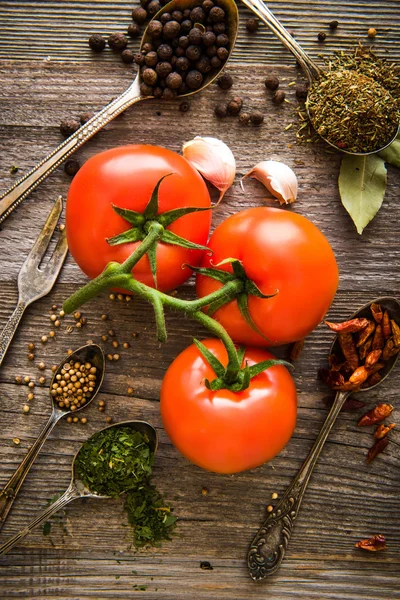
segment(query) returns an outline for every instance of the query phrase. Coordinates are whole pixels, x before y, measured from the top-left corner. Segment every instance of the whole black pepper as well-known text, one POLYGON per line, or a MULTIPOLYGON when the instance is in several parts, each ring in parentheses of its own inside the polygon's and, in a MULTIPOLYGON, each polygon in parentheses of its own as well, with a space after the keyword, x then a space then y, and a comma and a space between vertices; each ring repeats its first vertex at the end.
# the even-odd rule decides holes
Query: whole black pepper
POLYGON ((161 9, 161 5, 159 1, 157 0, 151 0, 151 1, 147 6, 147 11, 148 15, 152 17, 153 16, 161 9))
POLYGON ((295 94, 296 92, 296 97, 301 100, 305 100, 306 99, 308 94, 309 86, 308 84, 298 84, 296 87, 295 94))
POLYGON ((196 69, 202 73, 203 74, 204 74, 208 73, 211 69, 211 62, 209 57, 203 55, 196 63, 196 69))
POLYGON ((183 15, 181 11, 177 10, 176 10, 172 12, 172 19, 178 22, 179 24, 183 19, 183 15))
POLYGON ((134 59, 134 55, 133 51, 129 49, 122 50, 121 57, 124 63, 128 64, 133 63, 134 59))
POLYGON ((220 88, 224 90, 227 90, 231 88, 233 84, 233 80, 232 76, 227 73, 225 73, 218 78, 217 83, 220 88))
POLYGON ((103 36, 99 34, 92 34, 89 38, 88 43, 91 49, 95 52, 100 52, 104 50, 106 43, 106 42, 103 36))
POLYGON ((94 115, 94 113, 90 112, 85 112, 87 113, 82 113, 79 117, 80 124, 83 125, 89 121, 94 115))
POLYGON ((184 49, 185 49, 190 45, 188 36, 185 35, 180 37, 178 42, 180 47, 184 49))
POLYGON ((161 23, 164 25, 172 20, 172 16, 170 13, 166 12, 162 14, 160 18, 161 23))
POLYGON ((153 96, 158 99, 162 97, 163 91, 164 90, 160 87, 155 87, 153 91, 153 96))
POLYGON ((63 120, 60 124, 60 130, 61 134, 65 137, 68 137, 74 133, 79 129, 80 125, 80 123, 75 119, 70 118, 63 120))
POLYGON ((153 67, 157 64, 158 60, 158 57, 156 52, 154 51, 152 51, 147 54, 146 55, 144 59, 145 65, 148 67, 153 67))
POLYGON ((332 30, 336 30, 339 24, 340 23, 336 20, 334 20, 329 23, 329 28, 332 30))
POLYGON ((216 43, 217 47, 223 47, 228 46, 229 42, 229 40, 228 36, 224 33, 225 34, 219 34, 216 39, 216 43))
POLYGON ((132 20, 139 24, 144 24, 147 19, 147 12, 144 7, 138 6, 140 7, 135 7, 132 11, 132 20))
POLYGON ((205 22, 206 18, 206 14, 204 10, 199 6, 191 10, 190 17, 191 22, 194 23, 199 23, 203 24, 205 22))
POLYGON ((186 84, 191 90, 198 89, 200 88, 203 82, 203 76, 199 71, 195 70, 192 70, 187 73, 186 80, 185 79, 186 84))
POLYGON ((245 125, 246 125, 249 123, 250 119, 250 114, 244 112, 239 114, 239 118, 238 119, 240 124, 245 125))
POLYGON ((163 92, 162 98, 166 100, 172 100, 176 97, 177 93, 176 91, 166 87, 163 92))
POLYGON ((272 101, 276 104, 280 104, 284 102, 286 96, 284 91, 278 89, 275 93, 272 98, 272 101))
POLYGON ((115 51, 119 51, 120 52, 125 49, 128 43, 128 41, 125 35, 121 33, 113 33, 115 34, 111 34, 108 38, 108 44, 111 49, 115 51))
POLYGON ((181 22, 181 33, 187 35, 193 26, 192 22, 189 20, 185 20, 181 22))
POLYGON ((200 29, 194 27, 189 31, 188 36, 189 43, 192 45, 199 45, 201 44, 203 39, 203 35, 204 35, 200 29))
POLYGON ((176 62, 176 68, 180 71, 186 71, 189 69, 190 65, 190 61, 185 57, 179 57, 176 62))
POLYGON ((250 113, 250 122, 254 125, 258 126, 262 124, 264 120, 264 115, 261 111, 257 110, 255 110, 250 113))
POLYGON ((226 31, 226 27, 224 22, 214 23, 213 30, 216 35, 218 35, 223 33, 226 31))
POLYGON ((225 103, 218 103, 215 107, 214 111, 215 115, 219 118, 223 118, 227 117, 228 113, 227 104, 225 103))
POLYGON ((216 36, 214 32, 212 31, 208 31, 203 34, 203 44, 207 47, 214 46, 214 45, 216 41, 216 36))
POLYGON ((145 83, 150 86, 154 86, 156 83, 158 78, 157 74, 155 70, 151 68, 147 68, 143 71, 142 76, 142 78, 145 83))
POLYGON ((233 115, 238 115, 241 110, 243 103, 242 99, 239 97, 234 97, 228 104, 228 114, 233 115))
POLYGON ((149 96, 153 95, 153 88, 147 84, 143 82, 140 85, 140 89, 142 97, 143 96, 149 96))
POLYGON ((186 55, 189 60, 195 61, 199 60, 200 57, 202 53, 201 48, 197 45, 190 45, 186 50, 186 55))
POLYGON ((149 35, 153 38, 162 36, 161 35, 163 30, 163 26, 160 20, 154 20, 149 23, 147 31, 149 35))
POLYGON ((172 58, 173 52, 172 47, 167 44, 162 44, 158 47, 157 52, 157 54, 160 60, 164 61, 168 61, 172 58))
POLYGON ((325 32, 322 31, 318 33, 318 37, 317 35, 319 41, 321 42, 325 41, 325 40, 327 36, 325 32))
POLYGON ((218 23, 223 21, 225 18, 225 12, 221 7, 215 6, 210 10, 209 15, 210 22, 214 23, 218 23))
POLYGON ((182 83, 182 79, 181 75, 176 72, 172 72, 167 76, 166 81, 167 87, 173 90, 177 90, 180 87, 182 83))
POLYGON ((257 31, 259 27, 259 23, 258 19, 254 18, 251 18, 247 20, 246 24, 246 28, 248 32, 253 33, 257 31))
POLYGON ((278 89, 279 85, 279 80, 276 76, 272 75, 271 75, 267 77, 264 82, 266 88, 272 91, 274 91, 278 89))
POLYGON ((172 67, 170 63, 165 61, 161 62, 157 64, 155 69, 157 74, 162 78, 166 78, 172 71, 172 67))
POLYGON ((202 3, 202 7, 206 12, 210 12, 209 11, 212 7, 213 9, 214 3, 212 0, 204 0, 202 3))
POLYGON ((134 61, 137 65, 141 66, 145 64, 145 56, 143 53, 139 52, 137 53, 136 53, 134 57, 134 61))
POLYGON ((229 54, 229 51, 224 47, 219 47, 217 50, 216 54, 218 58, 222 61, 224 61, 228 58, 229 54))
POLYGON ((211 59, 211 66, 213 69, 217 69, 221 68, 222 64, 222 62, 217 56, 213 56, 211 59))
POLYGON ((177 36, 179 35, 180 29, 180 25, 178 22, 174 21, 169 21, 171 22, 166 23, 163 28, 163 38, 166 39, 171 40, 177 36))
POLYGON ((140 34, 140 28, 138 24, 134 22, 128 26, 128 30, 127 32, 129 37, 133 38, 137 38, 140 34))
POLYGON ((149 52, 154 51, 154 47, 152 43, 148 42, 147 42, 143 45, 142 50, 142 51, 145 55, 146 54, 149 52))
POLYGON ((73 158, 69 158, 65 163, 64 166, 64 170, 66 174, 70 176, 74 176, 79 170, 80 168, 80 164, 77 159, 73 158))
POLYGON ((184 113, 189 111, 190 109, 190 104, 186 101, 184 101, 180 103, 179 108, 180 112, 182 112, 184 113))

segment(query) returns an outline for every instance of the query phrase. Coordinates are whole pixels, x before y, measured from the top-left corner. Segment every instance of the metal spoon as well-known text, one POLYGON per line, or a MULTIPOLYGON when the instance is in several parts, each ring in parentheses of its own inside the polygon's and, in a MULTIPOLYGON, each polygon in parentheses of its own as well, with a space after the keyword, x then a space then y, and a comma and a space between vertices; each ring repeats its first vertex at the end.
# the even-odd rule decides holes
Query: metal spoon
MULTIPOLYGON (((4 193, 0 197, 0 225, 28 195, 34 189, 71 154, 108 123, 130 106, 142 100, 152 99, 152 96, 142 97, 140 90, 140 74, 139 71, 133 82, 125 91, 82 126, 29 172, 4 193)), ((228 23, 229 52, 228 61, 232 52, 236 39, 238 28, 238 11, 234 0, 220 0, 220 4, 224 9, 227 15, 228 23)), ((162 14, 166 12, 171 13, 175 10, 182 10, 193 7, 193 0, 172 0, 161 9, 152 19, 159 19, 162 14)), ((180 96, 181 97, 191 95, 204 89, 212 83, 226 65, 226 61, 222 67, 210 75, 199 89, 180 96)), ((140 49, 150 38, 147 28, 142 39, 140 49)))
POLYGON ((76 413, 80 410, 88 406, 96 396, 103 382, 105 366, 105 360, 103 351, 97 344, 89 344, 78 349, 70 355, 66 356, 57 368, 53 375, 49 390, 51 392, 53 384, 65 363, 71 360, 76 360, 81 362, 90 362, 92 366, 97 368, 96 379, 93 393, 83 406, 73 411, 66 408, 60 408, 50 392, 52 404, 52 412, 48 421, 15 472, 0 493, 0 532, 2 528, 13 503, 24 480, 48 436, 59 420, 69 414, 76 413))
MULTIPOLYGON (((75 461, 82 447, 81 447, 74 457, 72 465, 72 476, 70 485, 61 497, 52 504, 27 526, 18 533, 12 537, 0 547, 0 556, 7 553, 34 529, 41 524, 46 521, 55 513, 73 500, 82 497, 89 497, 101 499, 108 498, 111 496, 101 495, 91 491, 77 478, 75 471, 75 461)), ((130 427, 144 434, 148 437, 150 450, 155 454, 158 446, 158 436, 156 430, 149 423, 142 421, 126 421, 108 426, 101 431, 111 428, 130 427)))
MULTIPOLYGON (((293 54, 308 78, 310 85, 317 80, 318 80, 323 72, 313 61, 309 56, 289 33, 262 0, 241 0, 245 5, 256 14, 293 54)), ((336 149, 347 154, 364 156, 382 151, 390 145, 396 138, 400 130, 400 125, 392 138, 382 147, 372 152, 350 152, 337 146, 324 137, 320 136, 323 140, 336 149)), ((312 124, 314 121, 306 103, 306 108, 308 116, 312 124)))
MULTIPOLYGON (((291 535, 293 526, 312 472, 328 436, 345 401, 352 392, 348 391, 338 391, 331 409, 314 444, 301 468, 285 492, 282 498, 265 520, 251 544, 248 554, 248 566, 252 580, 260 581, 273 574, 279 569, 286 552, 291 535)), ((368 309, 373 302, 381 305, 398 324, 400 320, 400 302, 394 297, 382 297, 372 301, 362 307, 350 318, 365 317, 371 318, 371 314, 368 309)), ((387 362, 385 368, 380 371, 382 379, 379 383, 358 391, 366 393, 384 381, 392 370, 399 356, 399 352, 387 362)), ((336 337, 331 347, 330 353, 340 354, 338 338, 336 337)))

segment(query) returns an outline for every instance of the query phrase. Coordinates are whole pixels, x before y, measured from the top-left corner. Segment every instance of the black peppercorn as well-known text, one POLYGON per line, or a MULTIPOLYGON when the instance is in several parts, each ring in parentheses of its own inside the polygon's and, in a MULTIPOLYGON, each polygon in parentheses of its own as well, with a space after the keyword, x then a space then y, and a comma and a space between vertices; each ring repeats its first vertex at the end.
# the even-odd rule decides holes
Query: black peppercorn
POLYGON ((173 52, 172 47, 167 44, 162 44, 158 47, 157 52, 157 54, 160 60, 165 61, 166 61, 170 60, 173 54, 173 52))
POLYGON ((145 55, 146 54, 150 52, 154 51, 154 47, 152 43, 147 42, 143 45, 142 50, 142 51, 145 55))
POLYGON ((216 52, 217 56, 221 61, 225 61, 228 57, 229 55, 229 51, 224 47, 219 47, 216 52))
POLYGON ((173 90, 177 90, 180 87, 182 83, 182 79, 181 75, 176 72, 172 72, 167 76, 166 81, 167 87, 173 90))
POLYGON ((126 49, 122 51, 121 56, 123 62, 127 64, 133 63, 134 59, 134 55, 133 51, 129 49, 126 49))
POLYGON ((225 118, 227 115, 228 114, 227 105, 226 103, 220 103, 216 105, 214 111, 215 115, 219 118, 225 118))
POLYGON ((190 105, 187 101, 183 101, 179 106, 179 108, 180 112, 184 112, 184 113, 190 110, 190 105))
POLYGON ((200 88, 203 82, 203 76, 199 71, 195 70, 192 70, 188 72, 188 73, 185 81, 187 86, 192 90, 200 88))
POLYGON ((79 117, 80 124, 83 125, 89 121, 94 115, 94 113, 90 112, 85 112, 87 113, 82 113, 79 117))
POLYGON ((238 115, 241 110, 243 103, 242 99, 239 97, 234 97, 228 104, 227 108, 228 112, 228 114, 233 115, 238 115))
POLYGON ((172 71, 172 67, 170 63, 165 61, 158 63, 155 69, 160 78, 166 78, 172 71))
POLYGON ((67 175, 72 176, 73 176, 79 171, 80 167, 80 163, 75 158, 71 158, 66 161, 64 165, 64 170, 67 175))
POLYGON ((218 78, 217 83, 220 88, 224 90, 227 90, 231 88, 233 84, 233 80, 232 76, 227 73, 225 73, 220 77, 218 78))
POLYGON ((200 29, 195 27, 190 30, 188 34, 188 39, 190 44, 199 45, 201 44, 203 39, 203 35, 204 35, 200 29))
POLYGON ((272 99, 275 104, 280 104, 284 102, 286 96, 284 91, 278 89, 273 96, 272 99))
POLYGON ((202 52, 200 47, 197 45, 191 45, 187 48, 186 53, 186 55, 189 60, 195 61, 199 60, 200 57, 202 52))
POLYGON ((140 91, 142 96, 149 96, 153 95, 153 88, 147 84, 143 82, 140 85, 140 91))
POLYGON ((204 11, 209 12, 210 9, 213 8, 214 4, 215 3, 211 0, 204 0, 202 3, 202 7, 204 11))
POLYGON ((206 47, 210 47, 214 45, 216 41, 216 37, 215 33, 211 31, 208 31, 204 33, 202 39, 203 43, 206 47))
POLYGON ((61 134, 65 137, 68 137, 74 133, 79 129, 80 125, 80 123, 75 119, 70 118, 63 120, 60 124, 60 130, 61 134))
POLYGON ((189 40, 189 39, 186 35, 180 37, 178 42, 180 47, 184 49, 185 49, 190 45, 189 40))
POLYGON ((251 18, 247 20, 246 24, 246 28, 249 33, 253 33, 257 31, 259 27, 259 23, 258 19, 254 18, 251 18))
POLYGON ((156 65, 158 61, 158 57, 156 52, 154 51, 152 51, 147 54, 146 55, 144 61, 147 67, 153 67, 156 65))
POLYGON ((210 58, 216 55, 216 53, 217 49, 215 45, 214 45, 207 47, 205 51, 206 55, 210 57, 210 58))
POLYGON ((318 37, 317 35, 319 41, 321 42, 325 41, 325 40, 327 36, 325 32, 322 31, 318 33, 318 37))
POLYGON ((298 84, 296 87, 295 94, 296 92, 296 97, 301 100, 303 100, 307 98, 308 92, 309 87, 308 84, 298 84))
POLYGON ((214 24, 213 29, 214 33, 217 35, 224 33, 226 29, 225 23, 223 22, 218 23, 214 24))
POLYGON ((211 59, 211 67, 214 69, 218 69, 222 66, 222 62, 217 56, 213 56, 211 59))
POLYGON ((164 90, 160 87, 155 87, 153 91, 153 96, 158 99, 162 97, 163 91, 164 90))
POLYGON ((190 19, 190 17, 191 9, 188 8, 183 11, 183 17, 184 21, 186 19, 190 19))
POLYGON ((166 23, 163 28, 163 38, 166 39, 171 40, 177 36, 179 35, 180 29, 180 25, 178 22, 174 21, 169 21, 171 22, 166 23))
POLYGON ((140 28, 138 24, 134 22, 134 23, 129 24, 127 34, 128 32, 129 37, 133 38, 137 38, 140 34, 140 28))
POLYGON ((254 125, 258 126, 262 124, 264 120, 264 116, 262 112, 258 110, 255 110, 250 113, 250 122, 254 125))
POLYGON ((137 65, 141 66, 145 64, 145 56, 143 53, 139 52, 137 53, 136 53, 134 57, 134 61, 137 65))
POLYGON ((161 23, 164 25, 172 20, 172 17, 170 13, 166 12, 167 13, 163 13, 160 18, 161 23))
POLYGON ((95 52, 100 52, 104 50, 106 43, 106 42, 102 35, 98 34, 94 34, 89 37, 88 43, 91 49, 95 52))
POLYGON ((132 20, 139 24, 144 24, 147 19, 147 12, 144 7, 139 6, 141 7, 135 7, 132 11, 132 20))
POLYGON ((249 123, 250 119, 250 114, 248 113, 240 113, 239 117, 238 119, 240 124, 245 125, 246 125, 249 123))
POLYGON ((206 14, 204 10, 199 6, 191 10, 190 17, 191 22, 194 23, 198 23, 202 24, 205 22, 206 18, 206 14))
POLYGON ((161 36, 163 30, 163 26, 161 22, 157 20, 154 20, 149 23, 147 31, 149 35, 153 38, 155 38, 161 36))
POLYGON ((211 69, 211 62, 209 57, 203 55, 196 63, 196 69, 199 71, 203 74, 204 74, 208 73, 211 69))
POLYGON ((108 40, 108 44, 111 49, 116 51, 120 51, 120 52, 126 48, 128 41, 125 35, 121 33, 114 33, 109 36, 108 40))
POLYGON ((339 24, 340 23, 336 20, 334 20, 329 23, 329 28, 332 30, 336 30, 339 24))
POLYGON ((177 93, 176 91, 166 87, 163 91, 163 93, 162 98, 166 100, 172 100, 176 97, 177 93))
POLYGON ((155 70, 151 68, 145 68, 142 74, 142 78, 145 83, 150 86, 154 86, 156 83, 158 78, 157 74, 155 70))
POLYGON ((229 39, 227 35, 225 34, 219 34, 216 39, 216 45, 219 47, 223 47, 228 45, 229 43, 229 39))
POLYGON ((215 6, 210 10, 209 15, 210 22, 214 23, 218 23, 223 21, 225 18, 225 12, 221 7, 215 6))
POLYGON ((276 76, 272 75, 266 78, 264 82, 266 88, 272 91, 275 91, 279 86, 279 80, 276 76))
POLYGON ((153 16, 161 9, 161 5, 159 1, 157 0, 151 0, 147 7, 147 11, 148 15, 152 17, 153 16))
POLYGON ((181 33, 187 35, 193 26, 192 22, 189 20, 185 20, 181 22, 181 33))
POLYGON ((178 22, 179 24, 183 19, 183 15, 181 11, 177 10, 176 10, 172 12, 172 19, 178 22))
POLYGON ((190 61, 185 57, 179 57, 176 62, 176 69, 180 71, 185 71, 189 69, 190 65, 190 61))

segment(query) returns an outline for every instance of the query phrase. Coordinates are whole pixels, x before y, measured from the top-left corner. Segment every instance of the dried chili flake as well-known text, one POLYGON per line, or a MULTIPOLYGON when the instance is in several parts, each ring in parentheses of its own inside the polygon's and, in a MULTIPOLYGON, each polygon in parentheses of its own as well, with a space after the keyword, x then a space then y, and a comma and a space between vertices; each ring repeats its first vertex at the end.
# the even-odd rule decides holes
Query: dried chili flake
POLYGON ((366 342, 374 332, 375 330, 376 325, 374 321, 368 319, 368 323, 366 327, 360 332, 357 343, 357 347, 361 347, 362 345, 366 343, 366 342))
POLYGON ((355 343, 351 334, 349 333, 339 333, 338 336, 339 343, 346 361, 348 362, 353 371, 359 366, 359 359, 355 343))
POLYGON ((379 423, 389 416, 390 416, 393 410, 393 405, 383 403, 376 406, 371 410, 362 416, 359 420, 357 424, 359 426, 367 426, 379 423))
POLYGON ((384 338, 387 339, 391 337, 391 328, 390 319, 388 311, 385 311, 383 317, 382 327, 383 333, 384 338))
POLYGON ((383 313, 382 309, 380 305, 376 303, 372 303, 370 307, 371 311, 372 314, 376 322, 379 324, 382 322, 383 318, 383 313))
POLYGON ((382 327, 381 325, 377 325, 375 331, 372 344, 372 349, 374 350, 383 348, 385 344, 385 340, 383 334, 382 327))
POLYGON ((379 359, 382 354, 382 350, 380 349, 378 350, 374 350, 369 353, 366 357, 365 360, 365 365, 366 367, 370 367, 376 363, 379 359))
POLYGON ((369 324, 369 320, 365 318, 356 318, 343 322, 339 323, 335 323, 327 321, 323 321, 331 330, 337 333, 353 333, 358 332, 364 329, 369 324))
POLYGON ((379 372, 376 372, 371 375, 362 386, 363 389, 368 388, 378 384, 382 379, 382 377, 379 372))
POLYGON ((372 346, 372 336, 370 336, 363 345, 361 345, 358 349, 360 361, 364 360, 371 350, 372 346))
POLYGON ((382 357, 383 361, 387 361, 394 356, 400 351, 400 346, 398 347, 395 346, 393 338, 389 338, 386 342, 385 346, 383 350, 382 357))
POLYGON ((372 551, 380 551, 386 549, 386 540, 384 535, 379 534, 371 537, 372 538, 362 540, 356 543, 355 547, 363 550, 372 551))
POLYGON ((302 352, 304 346, 305 340, 303 339, 294 343, 291 348, 289 356, 290 360, 298 360, 302 352))
POLYGON ((376 457, 379 454, 385 449, 389 442, 389 441, 388 437, 384 437, 384 438, 377 440, 372 447, 368 451, 366 460, 367 464, 371 463, 376 457))
POLYGON ((354 384, 361 385, 369 376, 369 370, 364 366, 359 366, 353 373, 350 377, 349 382, 354 384))
POLYGON ((382 423, 382 424, 378 425, 378 426, 374 434, 374 438, 377 440, 383 439, 388 434, 390 430, 394 428, 396 425, 395 423, 389 424, 391 425, 386 425, 382 423))
POLYGON ((393 340, 396 347, 400 346, 400 328, 394 320, 391 320, 391 324, 393 336, 393 340))

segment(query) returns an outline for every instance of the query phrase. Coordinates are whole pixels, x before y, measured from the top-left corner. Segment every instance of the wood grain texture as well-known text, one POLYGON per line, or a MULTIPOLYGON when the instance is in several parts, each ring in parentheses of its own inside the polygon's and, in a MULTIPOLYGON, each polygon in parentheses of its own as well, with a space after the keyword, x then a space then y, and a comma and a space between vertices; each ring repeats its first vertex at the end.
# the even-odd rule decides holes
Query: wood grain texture
MULTIPOLYGON (((56 494, 69 484, 71 458, 87 436, 104 426, 106 414, 116 419, 145 418, 156 426, 161 437, 154 478, 180 517, 176 537, 160 549, 137 553, 131 550, 121 501, 76 501, 53 524, 49 538, 36 531, 9 555, 1 558, 0 598, 59 599, 100 599, 131 598, 134 591, 143 599, 178 600, 247 600, 251 599, 384 600, 400 599, 400 481, 400 433, 394 429, 387 451, 368 467, 364 459, 372 440, 371 431, 355 427, 358 414, 341 413, 311 479, 282 570, 266 583, 256 584, 249 579, 245 560, 247 549, 274 491, 282 493, 301 465, 327 413, 321 399, 329 393, 316 378, 317 369, 324 364, 332 336, 321 326, 309 336, 294 375, 299 394, 298 422, 293 438, 281 454, 265 466, 232 477, 210 474, 190 464, 172 446, 162 428, 158 405, 161 378, 173 358, 190 343, 192 337, 206 335, 199 326, 170 312, 167 317, 168 341, 161 348, 155 339, 151 308, 137 300, 111 303, 106 293, 82 309, 89 322, 84 329, 66 333, 72 318, 65 319, 55 339, 42 346, 39 338, 50 329, 50 307, 69 296, 86 279, 69 256, 53 292, 28 309, 0 371, 0 485, 6 482, 45 421, 49 411, 48 387, 36 387, 30 415, 22 414, 28 388, 15 385, 15 376, 28 374, 38 380, 37 362, 45 360, 49 379, 51 365, 58 362, 68 347, 75 348, 90 339, 96 342, 112 326, 119 341, 131 341, 131 349, 120 351, 121 361, 109 364, 100 397, 106 401, 106 413, 99 413, 95 405, 87 408, 88 425, 73 426, 61 421, 45 445, 25 483, 1 535, 2 540, 25 525, 56 494), (376 554, 362 553, 354 548, 355 541, 375 533, 384 533, 388 539, 388 551, 376 554), (27 361, 27 344, 32 340, 37 346, 35 363, 27 361), (200 570, 201 560, 211 561, 214 571, 200 570), (135 397, 126 396, 129 385, 134 388, 135 397), (201 494, 202 486, 210 489, 207 497, 201 494), (13 437, 21 438, 20 446, 12 444, 13 437), (103 313, 110 315, 107 322, 100 320, 103 313), (133 586, 147 586, 145 592, 133 586)), ((293 121, 297 106, 290 83, 300 77, 295 67, 275 67, 291 104, 275 107, 263 87, 265 67, 239 64, 231 68, 236 83, 232 92, 243 96, 246 107, 261 107, 267 114, 262 128, 242 128, 234 117, 218 122, 213 115, 214 102, 227 96, 215 85, 190 100, 191 110, 184 115, 178 111, 178 103, 145 102, 129 110, 92 139, 77 155, 82 163, 97 152, 120 144, 141 142, 164 145, 176 151, 192 135, 216 134, 231 146, 239 165, 235 182, 214 214, 214 225, 241 208, 274 203, 259 182, 246 180, 244 194, 239 185, 240 177, 262 158, 283 159, 299 175, 300 197, 292 209, 310 218, 327 236, 335 250, 341 273, 340 289, 328 316, 333 320, 345 318, 366 301, 380 294, 399 295, 400 173, 389 167, 388 191, 380 213, 360 238, 340 203, 337 189, 338 157, 314 147, 296 145, 293 130, 283 131, 293 121)), ((23 174, 61 141, 57 126, 62 118, 88 110, 97 110, 126 87, 131 71, 119 65, 107 64, 2 61, 0 68, 0 164, 3 190, 16 178, 8 170, 15 163, 23 174)), ((58 193, 66 194, 70 180, 60 168, 7 219, 0 233, 0 326, 4 325, 16 301, 16 275, 58 193)), ((369 407, 382 400, 396 404, 400 382, 399 368, 381 388, 362 395, 369 407)), ((188 299, 194 292, 190 283, 178 292, 188 299)), ((276 352, 285 356, 285 347, 276 352)), ((398 421, 398 408, 392 418, 398 421)))

